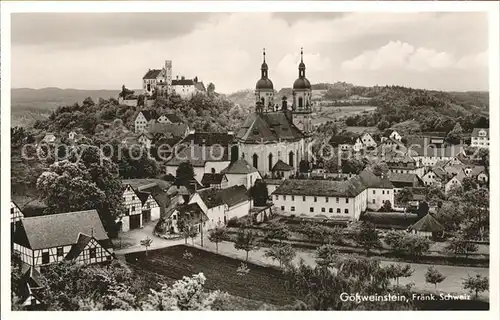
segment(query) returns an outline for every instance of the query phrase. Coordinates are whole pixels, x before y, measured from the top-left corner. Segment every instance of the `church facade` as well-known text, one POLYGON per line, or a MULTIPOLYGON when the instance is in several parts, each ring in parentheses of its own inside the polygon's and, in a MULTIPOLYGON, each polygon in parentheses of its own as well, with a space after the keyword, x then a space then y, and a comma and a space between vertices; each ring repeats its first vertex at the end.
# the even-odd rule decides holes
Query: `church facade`
POLYGON ((301 160, 308 160, 306 141, 311 130, 311 118, 312 108, 310 83, 305 76, 305 65, 303 61, 303 53, 301 49, 301 61, 299 65, 299 77, 293 85, 293 101, 290 109, 286 97, 282 98, 281 106, 275 103, 275 93, 273 84, 269 77, 269 70, 265 58, 265 50, 263 54, 263 62, 261 66, 261 78, 257 81, 255 90, 256 104, 256 111, 248 117, 236 134, 234 143, 238 146, 238 158, 245 160, 259 171, 262 176, 273 176, 273 169, 278 162, 288 164, 297 173, 301 160))

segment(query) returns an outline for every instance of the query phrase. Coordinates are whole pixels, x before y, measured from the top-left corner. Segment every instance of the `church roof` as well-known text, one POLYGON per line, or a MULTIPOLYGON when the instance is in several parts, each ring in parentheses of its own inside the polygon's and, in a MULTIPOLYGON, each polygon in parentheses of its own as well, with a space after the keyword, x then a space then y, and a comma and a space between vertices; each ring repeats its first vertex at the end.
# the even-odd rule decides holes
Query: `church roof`
POLYGON ((261 79, 257 81, 256 85, 256 89, 269 89, 273 90, 274 88, 272 81, 268 78, 261 78, 261 79))
POLYGON ((162 71, 161 69, 151 69, 144 75, 143 79, 155 79, 159 76, 162 71))
POLYGON ((249 164, 246 160, 242 159, 240 159, 232 163, 226 168, 221 171, 221 173, 230 174, 249 174, 254 172, 258 172, 258 170, 249 164))
POLYGON ((311 85, 308 79, 304 77, 302 78, 300 78, 296 79, 293 85, 293 89, 311 89, 311 85))
POLYGON ((304 138, 304 134, 291 122, 283 112, 271 112, 267 113, 253 113, 249 116, 236 134, 236 138, 242 142, 254 143, 258 143, 286 141, 296 141, 304 138))

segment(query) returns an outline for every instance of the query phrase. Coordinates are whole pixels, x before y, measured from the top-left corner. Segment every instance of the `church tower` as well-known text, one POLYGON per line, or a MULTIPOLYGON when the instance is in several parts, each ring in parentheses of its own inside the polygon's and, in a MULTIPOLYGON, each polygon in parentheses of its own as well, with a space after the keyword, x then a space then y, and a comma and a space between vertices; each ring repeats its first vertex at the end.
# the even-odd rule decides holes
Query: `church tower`
POLYGON ((261 111, 266 112, 270 112, 274 111, 275 106, 274 105, 274 89, 272 81, 268 77, 268 66, 265 59, 265 48, 263 51, 263 62, 261 66, 261 77, 256 84, 255 94, 256 100, 256 105, 260 105, 261 111))
POLYGON ((311 85, 305 74, 306 67, 303 61, 303 50, 301 47, 301 60, 298 68, 299 72, 299 78, 294 82, 292 91, 293 99, 292 105, 293 121, 296 126, 306 134, 310 133, 312 130, 311 118, 312 108, 312 92, 311 85))
POLYGON ((172 61, 170 60, 166 60, 165 63, 165 81, 167 85, 166 91, 167 89, 167 95, 170 95, 172 92, 172 61))

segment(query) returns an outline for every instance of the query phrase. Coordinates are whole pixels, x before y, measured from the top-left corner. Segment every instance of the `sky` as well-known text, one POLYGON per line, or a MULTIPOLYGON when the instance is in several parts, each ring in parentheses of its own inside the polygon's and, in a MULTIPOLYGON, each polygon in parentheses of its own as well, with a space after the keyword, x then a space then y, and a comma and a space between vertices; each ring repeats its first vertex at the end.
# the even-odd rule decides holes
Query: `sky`
POLYGON ((142 88, 142 78, 149 69, 161 69, 166 60, 172 60, 174 76, 197 77, 206 84, 213 82, 218 92, 229 93, 245 89, 253 89, 260 75, 263 48, 265 48, 270 77, 276 89, 291 87, 298 74, 301 47, 303 47, 306 76, 311 83, 344 81, 359 85, 401 85, 417 88, 453 91, 488 90, 488 21, 485 13, 343 13, 339 12, 319 13, 17 13, 12 15, 12 88, 37 88, 52 87, 86 89, 120 89, 123 84, 133 89, 142 88))

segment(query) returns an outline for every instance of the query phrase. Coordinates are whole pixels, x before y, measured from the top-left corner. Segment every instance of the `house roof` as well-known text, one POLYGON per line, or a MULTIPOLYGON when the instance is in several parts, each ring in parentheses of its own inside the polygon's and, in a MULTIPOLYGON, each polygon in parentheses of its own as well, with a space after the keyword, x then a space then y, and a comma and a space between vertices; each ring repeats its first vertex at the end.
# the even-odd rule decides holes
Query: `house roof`
POLYGON ((78 237, 78 238, 77 242, 73 245, 68 253, 65 258, 67 260, 72 260, 78 257, 88 244, 93 238, 93 237, 87 235, 82 233, 80 233, 78 237))
POLYGON ((432 147, 428 146, 425 148, 424 146, 420 147, 413 147, 409 149, 416 152, 418 156, 427 157, 443 157, 452 158, 456 156, 460 153, 464 151, 462 146, 458 146, 452 145, 453 146, 441 147, 432 147))
POLYGON ((191 194, 188 189, 184 186, 180 185, 172 185, 167 191, 167 195, 171 197, 175 195, 189 195, 191 194))
POLYGON ((206 147, 198 145, 188 145, 183 148, 178 149, 175 156, 167 162, 167 166, 177 166, 184 162, 188 162, 197 167, 204 167, 206 162, 209 161, 219 162, 224 161, 229 161, 228 149, 221 146, 216 146, 206 147))
POLYGON ((329 141, 329 143, 332 147, 336 147, 339 145, 347 144, 352 145, 354 144, 357 138, 351 136, 339 135, 333 135, 329 141))
POLYGON ((210 146, 216 144, 226 146, 232 143, 234 139, 234 135, 227 133, 200 132, 191 133, 183 139, 182 143, 192 143, 197 145, 201 145, 210 146))
POLYGON ((250 165, 247 161, 243 159, 240 159, 234 162, 233 162, 227 167, 221 171, 221 173, 230 174, 249 174, 254 172, 258 172, 258 170, 254 167, 250 165))
POLYGON ((423 184, 421 180, 416 174, 410 173, 388 173, 388 178, 393 185, 398 188, 401 187, 417 187, 423 185, 423 184))
POLYGON ((136 192, 139 191, 146 191, 146 189, 151 188, 157 186, 162 189, 167 189, 171 186, 170 182, 159 179, 149 178, 138 179, 140 178, 136 179, 123 179, 122 182, 123 185, 130 185, 136 192))
POLYGON ((158 117, 158 116, 155 110, 143 110, 139 112, 137 116, 142 113, 144 117, 145 117, 147 121, 154 120, 158 117))
POLYGON ((471 176, 475 176, 474 177, 480 174, 481 173, 485 172, 485 167, 483 166, 473 166, 471 172, 471 176))
POLYGON ((173 86, 180 85, 194 85, 194 81, 191 79, 176 79, 171 81, 173 86))
POLYGON ((171 137, 182 138, 184 137, 188 129, 188 125, 181 123, 150 123, 147 130, 149 133, 154 135, 159 134, 164 134, 166 138, 167 137, 171 137))
POLYGON ((208 187, 209 186, 213 184, 220 184, 224 181, 225 175, 222 173, 205 173, 202 178, 201 183, 203 185, 208 187))
POLYGON ((472 133, 471 137, 475 137, 475 138, 479 137, 479 133, 480 131, 484 131, 486 132, 486 136, 488 139, 489 135, 489 128, 474 128, 472 132, 472 133))
POLYGON ((441 179, 445 179, 448 174, 443 168, 439 167, 433 167, 432 170, 432 172, 434 172, 436 176, 440 178, 441 179))
POLYGON ((144 75, 143 79, 155 79, 159 76, 162 71, 162 69, 151 69, 144 75))
POLYGON ((165 116, 170 122, 175 123, 183 123, 183 122, 176 114, 170 113, 166 113, 159 116, 165 116))
POLYGON ((428 232, 439 232, 444 230, 444 228, 431 214, 427 214, 413 225, 411 228, 412 230, 428 232))
POLYGON ((197 82, 195 83, 194 84, 195 88, 200 91, 205 92, 206 90, 205 86, 204 86, 203 82, 197 82))
POLYGON ((463 172, 466 167, 467 166, 463 165, 459 164, 460 165, 450 165, 445 167, 444 170, 448 173, 453 175, 457 175, 459 172, 463 172))
POLYGON ((276 162, 276 163, 273 167, 271 171, 273 172, 280 171, 293 171, 294 169, 293 167, 288 164, 284 162, 281 159, 276 162))
POLYGON ((304 138, 304 134, 292 123, 284 112, 271 112, 267 113, 254 113, 250 114, 237 133, 236 138, 240 141, 250 143, 254 143, 288 141, 297 141, 304 138))
POLYGON ((359 173, 359 176, 366 187, 371 188, 380 188, 391 189, 394 187, 392 183, 386 178, 381 178, 375 175, 371 170, 365 169, 359 173))
POLYGON ((396 130, 392 129, 387 129, 382 133, 382 137, 388 137, 386 138, 390 137, 391 134, 396 131, 397 132, 396 130))
POLYGON ((32 249, 41 249, 62 246, 71 245, 77 242, 80 233, 93 233, 95 238, 99 241, 109 240, 101 220, 96 210, 81 211, 40 216, 35 217, 23 218, 19 232, 16 230, 15 238, 22 242, 18 244, 24 245, 32 249))
POLYGON ((237 185, 239 186, 232 186, 228 188, 221 190, 220 191, 222 197, 224 202, 230 207, 247 201, 250 199, 248 195, 248 191, 245 186, 241 185, 237 185))
POLYGON ((222 192, 219 192, 219 190, 212 188, 208 188, 197 191, 198 194, 208 209, 224 205, 224 200, 222 196, 222 192))
POLYGON ((358 176, 346 181, 321 180, 303 179, 288 179, 283 181, 283 183, 272 193, 274 194, 306 196, 329 196, 350 197, 354 197, 363 191, 366 187, 358 176))

